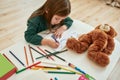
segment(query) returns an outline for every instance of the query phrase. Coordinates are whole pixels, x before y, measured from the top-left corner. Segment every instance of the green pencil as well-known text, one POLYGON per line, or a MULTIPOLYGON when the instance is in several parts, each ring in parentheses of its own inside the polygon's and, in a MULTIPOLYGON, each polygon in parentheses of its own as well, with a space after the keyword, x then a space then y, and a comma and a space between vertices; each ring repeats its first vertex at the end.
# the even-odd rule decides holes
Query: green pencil
POLYGON ((17 71, 16 74, 21 73, 19 72, 25 71, 25 70, 30 68, 42 62, 38 62, 36 63, 31 65, 27 67, 17 71))
POLYGON ((57 71, 46 71, 44 72, 55 74, 77 74, 74 72, 69 72, 57 71))

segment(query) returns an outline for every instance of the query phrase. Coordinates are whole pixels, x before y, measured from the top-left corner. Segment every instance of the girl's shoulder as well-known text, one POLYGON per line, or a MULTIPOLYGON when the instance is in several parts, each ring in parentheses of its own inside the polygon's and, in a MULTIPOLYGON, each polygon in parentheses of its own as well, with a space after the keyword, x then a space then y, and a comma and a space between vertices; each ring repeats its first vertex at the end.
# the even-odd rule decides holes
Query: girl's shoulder
POLYGON ((40 23, 40 22, 45 20, 43 15, 39 15, 41 16, 37 16, 29 19, 28 22, 36 23, 40 23))

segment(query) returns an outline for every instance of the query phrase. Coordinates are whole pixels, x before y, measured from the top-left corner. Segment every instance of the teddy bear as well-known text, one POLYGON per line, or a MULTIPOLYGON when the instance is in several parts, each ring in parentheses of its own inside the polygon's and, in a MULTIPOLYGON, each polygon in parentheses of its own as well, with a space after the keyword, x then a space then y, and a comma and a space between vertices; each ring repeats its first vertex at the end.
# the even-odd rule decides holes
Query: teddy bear
POLYGON ((114 39, 114 38, 117 34, 117 33, 113 27, 107 24, 101 24, 97 26, 96 25, 95 29, 85 34, 80 35, 78 38, 78 39, 72 37, 67 40, 66 45, 67 48, 72 50, 75 51, 75 52, 80 54, 86 51, 87 49, 87 54, 88 58, 97 64, 104 67, 108 65, 110 63, 109 56, 111 53, 112 55, 112 50, 113 52, 115 46, 114 39))

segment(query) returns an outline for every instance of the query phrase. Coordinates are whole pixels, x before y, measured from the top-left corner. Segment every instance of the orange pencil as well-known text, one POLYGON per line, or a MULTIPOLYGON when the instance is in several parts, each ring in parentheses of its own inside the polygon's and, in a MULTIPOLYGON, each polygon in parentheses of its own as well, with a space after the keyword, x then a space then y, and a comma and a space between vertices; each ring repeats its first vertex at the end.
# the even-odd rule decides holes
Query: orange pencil
MULTIPOLYGON (((39 47, 36 47, 45 54, 47 55, 47 53, 39 47)), ((48 57, 53 60, 55 60, 50 56, 48 57)))
POLYGON ((25 45, 24 47, 24 51, 26 60, 27 67, 29 65, 28 60, 26 49, 25 45))

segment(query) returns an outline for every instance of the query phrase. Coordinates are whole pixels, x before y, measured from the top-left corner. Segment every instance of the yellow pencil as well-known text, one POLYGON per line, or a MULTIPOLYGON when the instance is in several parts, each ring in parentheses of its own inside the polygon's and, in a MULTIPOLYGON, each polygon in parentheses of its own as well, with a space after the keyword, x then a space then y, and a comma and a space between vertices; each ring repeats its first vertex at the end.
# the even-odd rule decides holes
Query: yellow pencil
POLYGON ((55 67, 43 66, 35 66, 31 68, 34 70, 39 70, 37 69, 46 70, 58 70, 62 68, 55 67))
POLYGON ((77 74, 82 75, 80 72, 77 72, 73 70, 66 68, 65 68, 61 66, 57 66, 57 67, 67 71, 73 72, 77 74))
POLYGON ((60 69, 54 68, 40 68, 43 70, 58 70, 60 69))

